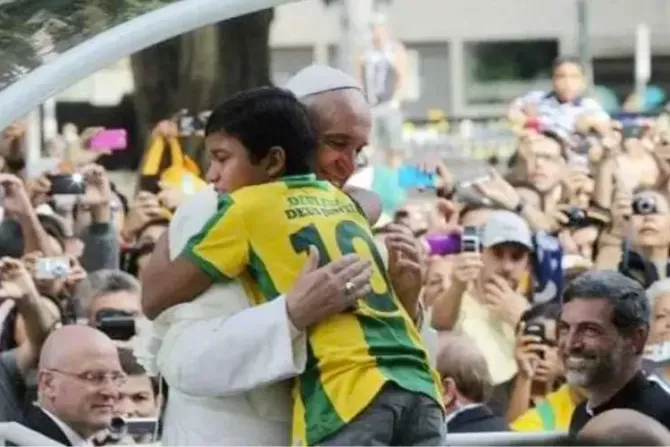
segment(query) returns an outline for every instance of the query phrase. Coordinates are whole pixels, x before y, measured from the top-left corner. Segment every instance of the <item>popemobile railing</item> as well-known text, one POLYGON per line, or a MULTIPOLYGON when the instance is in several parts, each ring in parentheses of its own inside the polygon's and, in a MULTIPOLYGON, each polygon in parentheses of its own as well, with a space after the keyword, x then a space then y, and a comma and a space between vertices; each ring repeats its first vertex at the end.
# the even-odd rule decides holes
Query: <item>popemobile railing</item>
POLYGON ((486 433, 463 433, 447 434, 445 446, 527 446, 550 445, 566 445, 565 441, 567 440, 568 436, 566 432, 490 432, 486 433))
POLYGON ((18 423, 14 422, 7 422, 3 423, 0 423, 0 445, 4 446, 8 443, 19 446, 62 446, 62 444, 54 441, 49 438, 18 423))
MULTIPOLYGON (((491 433, 463 433, 447 435, 446 446, 478 446, 482 445, 493 446, 511 446, 554 445, 559 444, 567 438, 566 433, 557 432, 520 433, 514 432, 495 432, 491 433)), ((46 437, 15 422, 0 423, 0 446, 10 443, 17 446, 62 446, 62 445, 46 437)))

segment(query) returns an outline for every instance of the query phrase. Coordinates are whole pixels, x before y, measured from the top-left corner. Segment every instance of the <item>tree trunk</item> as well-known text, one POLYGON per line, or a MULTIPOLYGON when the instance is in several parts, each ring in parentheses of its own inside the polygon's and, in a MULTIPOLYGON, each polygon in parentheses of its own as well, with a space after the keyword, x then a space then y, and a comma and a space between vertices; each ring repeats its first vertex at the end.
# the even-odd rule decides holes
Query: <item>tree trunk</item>
POLYGON ((217 24, 219 35, 219 69, 220 77, 216 92, 219 102, 241 90, 270 84, 270 60, 269 39, 270 25, 274 16, 274 12, 271 8, 258 12, 235 18, 217 24))
POLYGON ((180 78, 179 67, 176 62, 180 60, 181 37, 177 37, 155 45, 131 56, 131 65, 135 87, 134 98, 139 134, 135 143, 143 146, 150 130, 155 124, 177 112, 178 108, 179 88, 189 83, 187 79, 180 78))
MULTIPOLYGON (((213 26, 203 28, 158 44, 132 56, 131 60, 135 85, 134 98, 140 134, 136 144, 144 150, 150 129, 161 120, 169 118, 182 109, 187 109, 193 113, 211 109, 236 92, 253 87, 270 84, 270 67, 269 34, 273 13, 272 8, 225 21, 213 26)), ((186 145, 191 147, 189 151, 202 167, 204 155, 200 144, 186 145)))

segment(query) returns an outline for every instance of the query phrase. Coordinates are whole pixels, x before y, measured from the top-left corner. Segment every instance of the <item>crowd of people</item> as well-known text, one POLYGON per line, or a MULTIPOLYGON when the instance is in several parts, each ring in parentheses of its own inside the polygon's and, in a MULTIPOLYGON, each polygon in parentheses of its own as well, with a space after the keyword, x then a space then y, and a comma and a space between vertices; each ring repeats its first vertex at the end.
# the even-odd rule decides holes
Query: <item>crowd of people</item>
MULTIPOLYGON (((669 335, 670 273, 670 122, 664 117, 611 117, 585 95, 585 72, 577 60, 560 57, 553 66, 553 91, 529 93, 512 104, 507 118, 517 133, 517 148, 505 171, 457 182, 446 164, 434 159, 407 166, 431 181, 388 217, 377 194, 353 184, 369 145, 386 160, 402 153, 401 140, 387 136, 371 143, 372 125, 383 119, 370 113, 370 96, 357 80, 333 68, 315 65, 302 69, 283 88, 267 87, 241 92, 211 112, 203 133, 209 157, 205 187, 191 192, 164 183, 126 198, 87 150, 87 138, 54 171, 35 177, 27 176, 22 122, 4 129, 0 143, 0 421, 16 421, 66 446, 161 442, 168 445, 444 445, 452 433, 515 432, 565 432, 586 442, 627 445, 670 445, 669 335)), ((170 123, 159 124, 153 138, 171 138, 170 123)))

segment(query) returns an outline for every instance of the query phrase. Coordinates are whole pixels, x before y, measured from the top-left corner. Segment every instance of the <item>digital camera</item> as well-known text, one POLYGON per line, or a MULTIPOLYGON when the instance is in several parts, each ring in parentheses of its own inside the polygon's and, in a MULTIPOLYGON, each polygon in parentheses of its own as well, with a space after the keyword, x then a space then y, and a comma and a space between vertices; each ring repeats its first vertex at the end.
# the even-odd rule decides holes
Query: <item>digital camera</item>
POLYGON ((130 339, 136 335, 136 331, 135 316, 128 312, 122 310, 112 309, 101 309, 95 316, 94 326, 113 340, 126 341, 130 339))
POLYGON ((67 276, 70 272, 70 260, 66 257, 55 257, 53 258, 41 258, 37 260, 35 267, 35 278, 39 280, 48 280, 67 276))
POLYGON ((634 199, 632 205, 633 214, 642 215, 657 214, 657 205, 656 201, 653 197, 645 196, 639 196, 634 199))
POLYGON ((572 206, 565 209, 564 213, 568 218, 568 222, 566 225, 570 227, 578 227, 584 225, 585 221, 587 220, 587 216, 586 211, 576 206, 572 206))
POLYGON ((131 437, 135 440, 142 440, 144 443, 146 439, 151 439, 157 432, 158 422, 158 418, 130 418, 114 417, 108 427, 109 437, 111 441, 117 441, 127 436, 131 437))
POLYGON ((480 238, 480 232, 478 227, 472 226, 466 226, 463 228, 463 232, 461 236, 461 252, 479 252, 481 243, 480 238))
POLYGON ((428 235, 424 238, 430 255, 435 255, 444 256, 459 253, 461 250, 461 234, 455 233, 446 234, 428 235))

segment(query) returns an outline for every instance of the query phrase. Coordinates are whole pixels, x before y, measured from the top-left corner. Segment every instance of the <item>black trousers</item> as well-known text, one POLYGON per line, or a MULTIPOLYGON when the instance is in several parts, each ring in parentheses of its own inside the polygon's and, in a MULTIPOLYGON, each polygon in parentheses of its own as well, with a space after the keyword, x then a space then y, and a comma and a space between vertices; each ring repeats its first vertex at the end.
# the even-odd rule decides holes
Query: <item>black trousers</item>
POLYGON ((387 383, 366 409, 343 428, 318 444, 323 446, 444 446, 446 431, 444 414, 440 405, 430 398, 422 394, 407 391, 392 383, 387 383))

